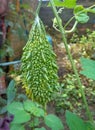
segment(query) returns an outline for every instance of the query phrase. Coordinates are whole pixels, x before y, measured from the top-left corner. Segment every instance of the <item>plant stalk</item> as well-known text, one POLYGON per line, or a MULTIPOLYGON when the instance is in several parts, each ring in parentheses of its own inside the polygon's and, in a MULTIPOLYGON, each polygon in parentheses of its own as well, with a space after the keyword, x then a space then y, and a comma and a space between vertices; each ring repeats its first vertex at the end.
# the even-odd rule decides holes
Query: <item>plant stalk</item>
POLYGON ((37 10, 36 11, 36 15, 38 15, 42 4, 42 0, 40 0, 38 4, 37 10))
POLYGON ((54 15, 55 15, 59 28, 61 33, 62 37, 65 47, 67 54, 68 52, 68 57, 70 61, 74 72, 76 76, 79 87, 80 88, 83 100, 83 102, 84 102, 87 114, 88 117, 91 122, 94 122, 93 119, 92 115, 89 108, 86 98, 82 85, 81 80, 80 80, 78 72, 73 59, 69 49, 68 46, 68 44, 65 31, 63 27, 61 21, 60 23, 60 18, 59 17, 54 3, 53 0, 50 0, 50 3, 52 7, 54 15))

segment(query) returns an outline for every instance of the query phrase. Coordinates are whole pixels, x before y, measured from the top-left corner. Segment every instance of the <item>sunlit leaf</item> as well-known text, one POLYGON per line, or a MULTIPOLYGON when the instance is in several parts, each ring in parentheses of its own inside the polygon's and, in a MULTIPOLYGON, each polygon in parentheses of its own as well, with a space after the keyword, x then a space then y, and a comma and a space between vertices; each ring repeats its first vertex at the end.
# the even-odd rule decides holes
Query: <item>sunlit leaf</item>
POLYGON ((74 8, 76 5, 76 0, 64 0, 64 6, 68 8, 74 8))
POLYGON ((74 12, 75 15, 81 11, 85 10, 83 9, 85 8, 81 5, 77 5, 76 7, 75 5, 74 12))
MULTIPOLYGON (((57 6, 63 7, 61 6, 69 8, 74 8, 76 5, 76 0, 62 0, 64 1, 60 0, 53 0, 56 7, 57 6)), ((50 7, 50 2, 49 5, 50 7)))

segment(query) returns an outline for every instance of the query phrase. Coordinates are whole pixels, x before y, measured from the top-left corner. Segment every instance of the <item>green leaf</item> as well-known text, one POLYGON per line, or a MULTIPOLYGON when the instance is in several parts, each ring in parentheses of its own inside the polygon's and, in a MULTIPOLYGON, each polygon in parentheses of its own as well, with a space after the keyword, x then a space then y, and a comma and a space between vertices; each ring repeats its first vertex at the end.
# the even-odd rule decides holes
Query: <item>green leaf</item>
POLYGON ((17 97, 17 99, 22 100, 26 100, 27 98, 28 97, 24 94, 19 94, 17 97))
POLYGON ((89 122, 85 122, 86 128, 86 130, 95 130, 95 126, 91 123, 89 122))
POLYGON ((14 116, 13 124, 14 123, 19 124, 23 123, 28 122, 31 118, 30 114, 24 111, 19 112, 21 111, 17 112, 14 116))
POLYGON ((11 122, 10 130, 25 130, 24 126, 23 125, 13 124, 11 122))
POLYGON ((80 73, 87 77, 87 78, 91 78, 91 79, 95 80, 95 61, 89 59, 83 58, 81 58, 82 69, 83 69, 80 73))
POLYGON ((24 104, 24 108, 27 112, 28 111, 35 116, 39 117, 43 116, 44 118, 45 113, 43 109, 38 107, 40 106, 36 103, 35 103, 30 100, 26 100, 23 104, 24 104))
MULTIPOLYGON (((83 11, 84 10, 84 7, 82 5, 76 5, 74 9, 74 13, 76 15, 81 12, 80 11, 83 11)), ((82 13, 82 12, 81 13, 82 13)))
POLYGON ((32 114, 35 116, 40 117, 44 117, 45 113, 43 109, 35 107, 32 107, 30 113, 31 111, 31 115, 32 114))
POLYGON ((5 105, 4 107, 0 107, 0 114, 5 114, 3 113, 7 112, 7 107, 5 105))
POLYGON ((8 111, 15 116, 14 117, 13 123, 18 123, 16 124, 24 123, 30 120, 31 117, 30 114, 25 111, 23 107, 23 104, 19 102, 15 102, 11 103, 11 104, 7 106, 8 111))
POLYGON ((64 2, 64 6, 68 8, 74 8, 76 5, 76 0, 65 0, 64 2))
POLYGON ((33 130, 47 130, 43 127, 41 128, 36 128, 33 130))
POLYGON ((89 16, 87 14, 87 10, 81 5, 77 5, 76 7, 75 5, 74 12, 75 18, 78 22, 83 23, 84 23, 88 22, 89 18, 89 16))
POLYGON ((19 111, 23 111, 24 110, 23 105, 22 103, 18 102, 13 101, 15 102, 12 103, 7 106, 7 110, 12 114, 15 114, 19 111))
POLYGON ((64 130, 63 124, 62 123, 60 119, 56 116, 52 114, 48 114, 50 115, 45 116, 45 124, 53 130, 64 130))
POLYGON ((85 126, 85 124, 83 120, 76 115, 68 111, 66 111, 66 122, 68 125, 70 130, 87 130, 85 126))
MULTIPOLYGON (((63 2, 59 0, 53 0, 55 5, 56 6, 63 7, 61 6, 69 8, 74 8, 76 5, 76 0, 66 0, 63 2)), ((49 5, 50 7, 50 2, 49 5)))
POLYGON ((24 108, 25 110, 30 112, 33 107, 36 107, 35 103, 30 100, 27 100, 23 102, 24 108))
POLYGON ((86 13, 82 13, 78 15, 75 15, 75 19, 80 23, 87 23, 89 19, 89 17, 86 13))
POLYGON ((12 102, 14 100, 16 93, 15 85, 15 81, 14 80, 10 81, 10 82, 7 89, 7 102, 8 104, 12 102))

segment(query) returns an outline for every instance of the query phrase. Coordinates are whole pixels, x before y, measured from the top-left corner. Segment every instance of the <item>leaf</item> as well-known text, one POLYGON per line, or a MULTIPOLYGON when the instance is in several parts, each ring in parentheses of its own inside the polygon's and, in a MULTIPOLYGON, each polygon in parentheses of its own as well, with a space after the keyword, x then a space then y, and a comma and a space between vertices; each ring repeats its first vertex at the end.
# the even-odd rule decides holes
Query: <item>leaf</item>
POLYGON ((15 102, 14 100, 14 102, 10 104, 7 106, 7 110, 12 114, 16 114, 18 110, 19 111, 23 111, 24 110, 23 105, 23 104, 19 102, 15 102))
POLYGON ((78 22, 83 23, 84 23, 88 22, 89 18, 89 16, 87 14, 87 9, 86 9, 81 5, 77 5, 76 7, 75 5, 74 12, 75 18, 78 22))
POLYGON ((25 110, 30 112, 33 106, 34 108, 36 106, 35 103, 30 100, 27 100, 23 102, 24 108, 25 110))
POLYGON ((23 104, 19 102, 15 102, 11 103, 11 104, 7 106, 7 110, 12 114, 14 115, 14 118, 13 123, 24 123, 30 120, 31 117, 30 114, 25 111, 23 107, 23 104))
POLYGON ((3 113, 7 112, 7 107, 5 106, 3 107, 1 107, 0 110, 0 114, 5 114, 3 113))
POLYGON ((20 111, 22 112, 17 112, 15 116, 14 117, 13 123, 19 124, 24 123, 29 121, 31 117, 30 114, 24 111, 20 111))
POLYGON ((85 126, 85 124, 83 120, 76 115, 68 111, 66 111, 66 122, 68 125, 70 129, 71 130, 87 130, 85 126))
POLYGON ((23 125, 13 124, 11 122, 10 130, 25 130, 24 126, 23 125))
POLYGON ((33 130, 47 130, 43 127, 41 128, 36 128, 33 130))
POLYGON ((31 111, 31 115, 32 114, 35 116, 40 117, 44 117, 45 113, 43 109, 35 107, 32 107, 30 113, 31 111))
POLYGON ((17 97, 17 99, 22 100, 26 100, 27 98, 25 94, 19 94, 17 97))
POLYGON ((45 113, 43 109, 38 107, 40 106, 39 105, 35 103, 30 100, 26 100, 23 104, 24 104, 24 108, 27 112, 28 111, 35 116, 39 117, 43 116, 44 118, 45 113))
POLYGON ((89 122, 85 122, 86 128, 86 130, 95 130, 95 128, 94 124, 92 124, 89 122))
POLYGON ((78 0, 65 0, 64 2, 64 6, 68 8, 74 8, 76 5, 76 1, 78 0))
POLYGON ((81 5, 76 5, 74 9, 74 14, 76 15, 81 12, 79 11, 83 11, 85 8, 81 5))
POLYGON ((7 89, 7 102, 8 104, 12 102, 14 100, 16 93, 15 85, 15 81, 14 80, 10 81, 10 82, 7 89))
POLYGON ((64 130, 63 124, 62 123, 60 119, 56 116, 52 114, 48 114, 50 115, 45 116, 45 124, 53 130, 64 130))
POLYGON ((82 13, 78 15, 75 15, 75 19, 80 23, 87 23, 89 19, 89 17, 86 13, 82 13))
MULTIPOLYGON (((74 8, 76 5, 76 0, 66 0, 63 2, 60 0, 53 0, 55 5, 56 6, 63 7, 61 6, 69 8, 74 8)), ((49 5, 50 7, 50 2, 49 5)))
POLYGON ((88 59, 84 58, 80 58, 82 59, 80 60, 82 65, 83 70, 80 72, 82 74, 88 78, 95 80, 95 61, 88 59))

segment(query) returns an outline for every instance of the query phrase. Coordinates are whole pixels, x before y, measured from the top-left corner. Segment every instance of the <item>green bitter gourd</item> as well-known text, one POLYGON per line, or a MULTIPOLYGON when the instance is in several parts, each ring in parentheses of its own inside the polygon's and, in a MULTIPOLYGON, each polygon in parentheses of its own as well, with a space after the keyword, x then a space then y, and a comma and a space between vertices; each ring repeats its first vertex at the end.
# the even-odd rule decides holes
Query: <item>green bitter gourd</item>
POLYGON ((35 20, 31 30, 30 31, 29 37, 28 41, 26 45, 23 49, 22 62, 21 68, 22 72, 22 77, 23 85, 26 91, 26 93, 29 97, 33 98, 31 99, 40 103, 40 104, 44 104, 50 102, 52 98, 52 94, 57 90, 59 85, 58 82, 58 74, 57 76, 58 67, 56 63, 56 56, 54 52, 53 51, 52 47, 49 43, 46 38, 46 34, 44 26, 42 22, 38 16, 37 16, 35 20))

